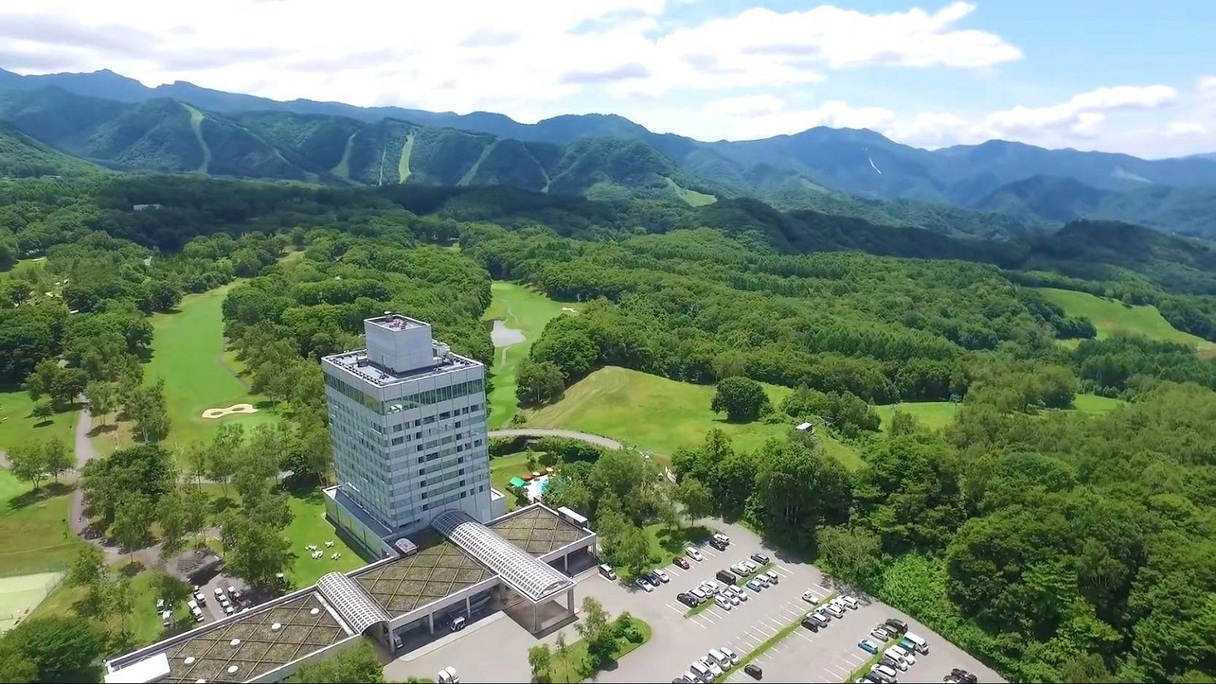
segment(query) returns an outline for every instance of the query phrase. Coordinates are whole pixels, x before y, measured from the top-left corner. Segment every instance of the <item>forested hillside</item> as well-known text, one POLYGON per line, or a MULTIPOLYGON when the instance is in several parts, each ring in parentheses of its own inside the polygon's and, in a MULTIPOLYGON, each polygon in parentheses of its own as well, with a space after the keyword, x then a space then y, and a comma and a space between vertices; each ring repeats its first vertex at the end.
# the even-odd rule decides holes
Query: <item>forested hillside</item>
MULTIPOLYGON (((606 364, 703 385, 745 386, 754 380, 785 386, 788 397, 747 420, 810 420, 860 455, 861 469, 850 472, 815 437, 794 435, 743 453, 715 433, 671 457, 682 488, 707 490, 710 513, 745 519, 766 536, 910 613, 1017 681, 1204 681, 1216 676, 1216 648, 1209 638, 1216 592, 1216 468, 1208 447, 1216 438, 1216 363, 1186 347, 1134 337, 1097 338, 1092 321, 1068 315, 1030 286, 1048 285, 1150 303, 1211 340, 1216 266, 1208 246, 1123 224, 1078 222, 1047 238, 988 243, 806 211, 783 213, 751 199, 701 206, 616 199, 603 202, 502 188, 328 187, 171 177, 100 174, 81 179, 10 180, 0 184, 0 379, 9 391, 28 390, 56 416, 71 410, 77 394, 114 397, 137 445, 86 469, 82 485, 95 514, 144 542, 184 539, 190 526, 148 500, 198 497, 194 474, 225 473, 215 459, 229 433, 184 461, 191 475, 173 484, 162 383, 142 375, 152 333, 148 314, 177 308, 183 295, 233 283, 223 303, 226 334, 252 388, 275 406, 283 426, 256 432, 233 486, 244 502, 200 523, 220 526, 230 566, 261 582, 288 563, 284 527, 292 518, 283 494, 272 486, 275 468, 289 468, 313 485, 328 472, 328 434, 317 357, 358 344, 362 318, 393 308, 430 321, 455 350, 488 361, 493 353, 483 316, 491 299, 490 279, 518 280, 558 300, 584 302, 578 315, 553 318, 518 369, 519 399, 528 406, 560 400, 563 389, 606 364), (943 432, 927 430, 897 407, 883 433, 872 405, 954 401, 958 414, 943 432), (1075 410, 1083 393, 1117 397, 1129 404, 1100 417, 1075 410), (133 477, 142 464, 155 467, 156 479, 133 477)), ((629 526, 655 512, 648 498, 589 500, 593 465, 582 464, 546 496, 551 504, 582 502, 596 524, 629 526)), ((350 134, 319 128, 299 138, 331 161, 350 134)), ((73 613, 73 619, 120 632, 102 617, 73 613)))

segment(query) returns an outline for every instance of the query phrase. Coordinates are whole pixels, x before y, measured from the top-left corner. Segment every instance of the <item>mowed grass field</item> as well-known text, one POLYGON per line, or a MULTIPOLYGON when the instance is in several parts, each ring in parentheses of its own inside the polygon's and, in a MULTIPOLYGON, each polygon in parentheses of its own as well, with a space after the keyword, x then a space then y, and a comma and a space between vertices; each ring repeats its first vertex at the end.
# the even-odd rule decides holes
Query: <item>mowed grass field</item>
MULTIPOLYGON (((565 428, 606 436, 630 445, 668 457, 679 447, 700 445, 709 429, 718 428, 730 436, 736 451, 754 451, 770 438, 783 436, 792 428, 791 424, 769 424, 758 422, 747 424, 733 424, 726 421, 724 414, 716 414, 710 410, 714 387, 679 382, 619 367, 606 367, 595 372, 567 389, 561 401, 529 414, 526 423, 529 427, 565 428)), ((820 437, 827 451, 852 469, 862 463, 854 450, 826 435, 820 437)), ((772 404, 777 405, 791 390, 784 387, 765 385, 772 404)))
MULTIPOLYGON (((151 359, 144 369, 145 381, 151 383, 159 377, 165 380, 165 397, 171 423, 171 432, 167 443, 184 447, 193 441, 209 439, 222 422, 240 422, 249 427, 275 419, 267 409, 265 399, 251 393, 224 362, 222 303, 232 284, 208 292, 186 296, 175 313, 155 314, 151 320, 154 330, 151 359), (261 411, 253 414, 235 414, 221 419, 203 419, 201 413, 208 408, 224 408, 238 403, 261 404, 261 411)), ((129 443, 128 425, 118 430, 102 431, 94 444, 104 453, 129 443)))
POLYGON ((56 413, 47 422, 34 418, 31 414, 34 403, 25 391, 17 389, 0 393, 0 451, 30 439, 38 439, 42 440, 57 437, 71 448, 74 437, 74 428, 78 412, 73 410, 56 413))
POLYGON ((0 578, 64 570, 74 557, 78 541, 68 530, 66 519, 70 511, 71 487, 57 484, 52 480, 43 483, 39 491, 34 491, 28 483, 20 481, 6 470, 0 469, 0 578))
POLYGON ((1119 301, 1107 299, 1086 293, 1052 288, 1036 288, 1047 300, 1061 307, 1069 316, 1083 316, 1090 319, 1097 330, 1099 339, 1118 334, 1140 335, 1149 339, 1183 344, 1206 356, 1216 354, 1216 345, 1199 337, 1176 329, 1152 305, 1126 306, 1119 301))
MULTIPOLYGON (((922 426, 931 429, 945 428, 952 423, 959 405, 952 402, 915 402, 890 405, 878 405, 873 407, 882 421, 881 430, 886 431, 896 410, 909 414, 917 418, 922 426)), ((1079 394, 1075 397, 1073 410, 1088 414, 1099 414, 1108 412, 1124 404, 1122 400, 1090 394, 1079 394)))
POLYGON ((523 285, 506 282, 493 282, 492 287, 493 299, 483 318, 486 322, 500 319, 506 327, 521 331, 525 341, 512 345, 496 349, 492 373, 493 390, 487 397, 490 413, 488 420, 491 431, 504 426, 515 414, 518 409, 516 397, 516 370, 520 361, 528 356, 532 343, 539 338, 546 324, 563 313, 570 314, 569 309, 579 310, 580 304, 557 302, 523 285))

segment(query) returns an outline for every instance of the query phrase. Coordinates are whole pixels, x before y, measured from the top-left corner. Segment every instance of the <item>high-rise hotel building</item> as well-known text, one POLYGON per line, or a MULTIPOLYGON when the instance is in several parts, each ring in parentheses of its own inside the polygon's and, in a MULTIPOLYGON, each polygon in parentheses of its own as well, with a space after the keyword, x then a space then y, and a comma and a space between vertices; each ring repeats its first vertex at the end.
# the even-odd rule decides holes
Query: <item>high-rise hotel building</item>
POLYGON ((367 349, 326 356, 322 360, 329 409, 335 470, 342 499, 356 504, 393 537, 426 528, 439 513, 458 508, 482 523, 492 518, 484 380, 485 369, 482 363, 453 354, 447 345, 433 339, 430 324, 388 312, 364 321, 367 349))

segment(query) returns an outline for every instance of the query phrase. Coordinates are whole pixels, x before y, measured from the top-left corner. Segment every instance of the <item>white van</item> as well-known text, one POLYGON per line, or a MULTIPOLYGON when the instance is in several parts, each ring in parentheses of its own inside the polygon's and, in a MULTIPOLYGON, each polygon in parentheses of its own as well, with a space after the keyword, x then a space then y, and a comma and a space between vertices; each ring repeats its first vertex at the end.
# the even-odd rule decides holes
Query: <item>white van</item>
POLYGON ((871 672, 879 672, 893 681, 897 681, 898 677, 898 673, 893 669, 885 665, 878 664, 871 667, 871 672))
POLYGON ((927 642, 922 638, 908 631, 903 638, 913 643, 916 647, 916 651, 922 654, 929 654, 929 648, 927 642))
POLYGON ((711 659, 719 664, 724 670, 732 666, 730 658, 717 648, 709 650, 708 654, 711 659))
POLYGON ((853 610, 857 610, 860 606, 856 598, 846 595, 842 595, 837 598, 837 601, 842 602, 844 605, 853 610))
POLYGON ((715 678, 711 670, 699 661, 693 661, 689 669, 695 674, 700 681, 705 682, 712 682, 715 678))
POLYGON ((618 578, 615 572, 612 567, 606 564, 600 564, 599 567, 599 573, 604 577, 610 580, 614 580, 618 578))
POLYGON ((459 679, 457 673, 454 667, 448 666, 438 672, 437 681, 442 684, 459 684, 459 679))

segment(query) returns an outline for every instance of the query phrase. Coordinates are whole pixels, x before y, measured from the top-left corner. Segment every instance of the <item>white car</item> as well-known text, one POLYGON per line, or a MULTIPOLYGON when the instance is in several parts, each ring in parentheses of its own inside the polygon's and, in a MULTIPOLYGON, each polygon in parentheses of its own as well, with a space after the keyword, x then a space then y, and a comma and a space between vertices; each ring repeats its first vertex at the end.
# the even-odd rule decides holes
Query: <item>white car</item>
POLYGON ((881 627, 877 627, 871 630, 870 634, 880 642, 888 642, 891 638, 891 634, 881 627))
POLYGON ((703 587, 699 586, 692 589, 688 592, 696 597, 700 600, 705 600, 709 595, 703 587))
POLYGON ((857 610, 860 606, 856 598, 847 595, 843 595, 837 598, 844 603, 844 605, 853 610, 857 610))
POLYGON ((723 544, 730 544, 730 538, 724 534, 720 533, 714 533, 713 538, 723 544))
POLYGON ((735 652, 731 649, 727 647, 723 647, 719 649, 730 661, 732 665, 738 665, 740 661, 740 656, 735 652))
POLYGON ((892 657, 897 657, 905 660, 909 665, 913 665, 917 662, 914 654, 900 646, 896 645, 887 649, 892 657))
POLYGON ((638 588, 642 589, 648 593, 653 592, 654 588, 648 581, 640 577, 635 580, 635 584, 638 588))
POLYGON ((707 656, 700 658, 700 662, 713 673, 716 678, 724 674, 722 668, 712 659, 707 656))
POLYGON ((805 601, 813 604, 817 603, 818 599, 815 593, 809 590, 802 593, 801 598, 805 601))
POLYGON ((739 597, 734 594, 734 592, 728 592, 723 592, 721 596, 725 597, 732 605, 739 605, 740 601, 739 597))
POLYGON ((731 572, 741 577, 743 577, 751 572, 741 563, 730 566, 731 572))
POLYGON ((200 591, 195 591, 194 596, 195 600, 201 605, 205 605, 206 601, 206 596, 200 591))
POLYGON ((759 566, 754 562, 750 560, 744 560, 739 563, 743 567, 749 572, 755 572, 759 566))
POLYGON ((775 572, 771 571, 766 572, 761 574, 766 578, 770 584, 777 584, 779 581, 779 576, 775 572))
POLYGON ((720 593, 724 588, 726 586, 714 580, 711 579, 704 582, 704 586, 711 587, 714 594, 720 593))
POLYGON ((749 600, 747 593, 742 589, 736 586, 731 586, 732 593, 740 599, 740 600, 745 601, 749 600))
POLYGON ((666 583, 670 581, 670 576, 661 569, 655 569, 653 572, 658 576, 663 583, 666 583))
POLYGON ((838 618, 842 618, 844 615, 844 610, 838 606, 834 604, 829 603, 822 606, 823 609, 834 617, 838 618))
POLYGON ((764 587, 764 585, 755 579, 747 581, 746 586, 753 591, 759 593, 764 587))
POLYGON ((222 588, 217 586, 213 589, 214 593, 217 597, 219 596, 223 596, 224 592, 222 588))
POLYGON ((884 675, 892 681, 897 681, 898 673, 893 669, 887 666, 881 664, 877 664, 871 667, 871 672, 877 671, 884 675))
POLYGON ((728 611, 732 610, 732 604, 724 597, 721 595, 717 595, 714 599, 715 604, 724 610, 728 611))
POLYGON ((702 562, 704 559, 700 552, 695 548, 690 546, 686 548, 686 555, 696 561, 702 562))

